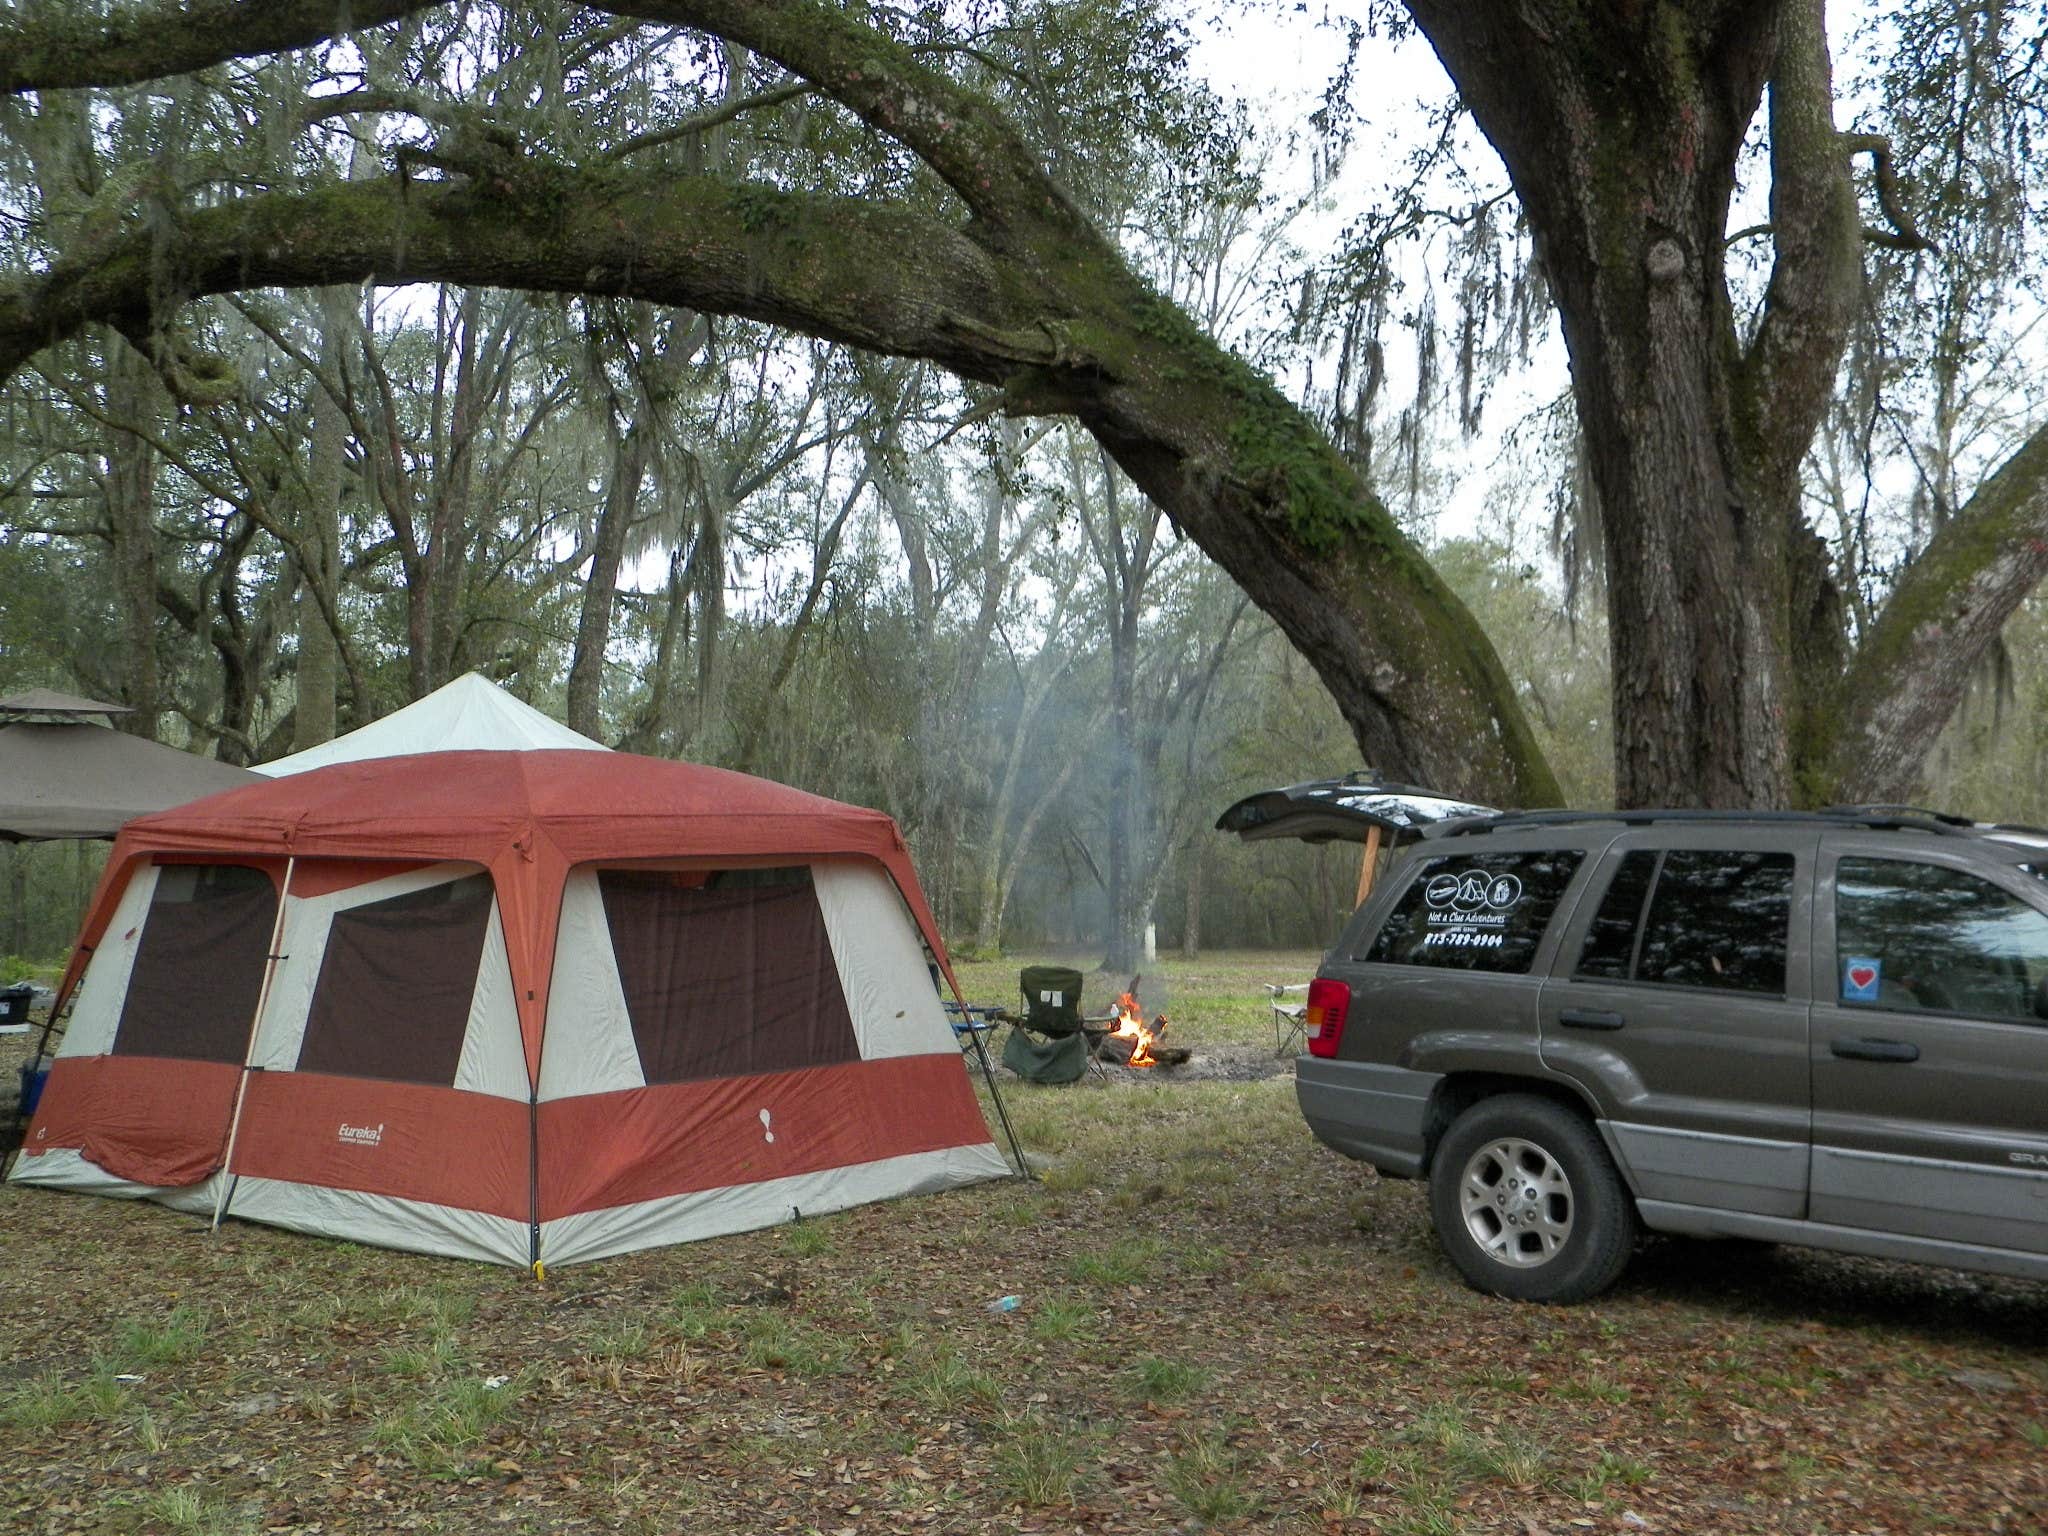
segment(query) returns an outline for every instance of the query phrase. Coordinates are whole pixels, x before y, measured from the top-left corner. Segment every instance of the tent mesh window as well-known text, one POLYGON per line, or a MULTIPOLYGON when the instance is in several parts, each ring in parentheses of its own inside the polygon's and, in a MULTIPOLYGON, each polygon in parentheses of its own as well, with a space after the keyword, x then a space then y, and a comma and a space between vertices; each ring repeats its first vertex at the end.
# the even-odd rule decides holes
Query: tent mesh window
POLYGON ((774 1072, 860 1059, 851 1019, 808 868, 732 870, 710 876, 619 870, 600 870, 599 883, 622 987, 644 1076, 649 1085, 774 1072))
POLYGON ((444 1086, 454 1085, 472 1004, 493 895, 489 877, 480 873, 336 913, 332 920, 296 1069, 305 1072, 444 1086))
POLYGON ((161 865, 112 1047, 113 1054, 241 1063, 246 1053, 275 921, 277 894, 269 873, 244 865, 161 865))

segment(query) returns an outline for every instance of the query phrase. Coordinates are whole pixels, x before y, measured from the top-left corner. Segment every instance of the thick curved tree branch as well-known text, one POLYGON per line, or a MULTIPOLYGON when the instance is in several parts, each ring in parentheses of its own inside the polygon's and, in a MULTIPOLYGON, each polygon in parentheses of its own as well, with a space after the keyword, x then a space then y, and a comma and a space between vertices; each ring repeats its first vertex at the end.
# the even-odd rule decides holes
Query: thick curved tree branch
POLYGON ((2042 427, 1995 472, 1907 566, 1843 677, 1831 777, 1839 795, 1860 802, 1909 803, 1920 791, 1926 758, 1997 637, 2020 603, 2048 577, 2048 427, 2042 427))
POLYGON ((344 32, 375 27, 418 11, 435 8, 441 0, 264 0, 260 4, 233 0, 172 0, 168 3, 124 7, 103 18, 69 6, 39 5, 15 10, 0 25, 0 93, 131 85, 192 71, 229 60, 256 57, 313 45, 344 32))
POLYGON ((179 306, 194 297, 264 287, 301 287, 360 281, 434 281, 568 293, 618 294, 765 320, 868 349, 932 357, 968 377, 994 382, 1019 363, 1051 363, 1057 348, 1035 321, 1006 313, 994 259, 955 230, 859 200, 809 197, 704 177, 597 175, 530 163, 519 177, 482 184, 390 179, 251 198, 185 213, 172 230, 134 233, 32 278, 0 283, 0 378, 11 374, 33 353, 101 319, 132 335, 163 327, 179 306))
POLYGON ((812 0, 601 0, 605 8, 646 20, 683 25, 710 32, 772 58, 917 155, 953 189, 978 218, 1001 230, 1033 224, 1093 248, 1108 249, 1108 242, 1046 170, 1036 154, 989 100, 924 64, 912 50, 853 18, 846 9, 812 0))

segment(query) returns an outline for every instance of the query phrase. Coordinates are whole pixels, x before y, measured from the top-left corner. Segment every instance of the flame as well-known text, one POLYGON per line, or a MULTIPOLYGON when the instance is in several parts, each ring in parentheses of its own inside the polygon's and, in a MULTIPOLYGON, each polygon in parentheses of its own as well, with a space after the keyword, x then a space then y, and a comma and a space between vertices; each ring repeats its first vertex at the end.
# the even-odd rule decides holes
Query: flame
POLYGON ((1163 1015, 1155 1018, 1149 1027, 1144 1021, 1142 1012, 1133 994, 1127 990, 1118 996, 1115 1006, 1117 1023, 1110 1035, 1135 1042, 1127 1064, 1132 1067, 1148 1068, 1158 1064, 1152 1053, 1152 1047, 1164 1033, 1168 1022, 1163 1015))

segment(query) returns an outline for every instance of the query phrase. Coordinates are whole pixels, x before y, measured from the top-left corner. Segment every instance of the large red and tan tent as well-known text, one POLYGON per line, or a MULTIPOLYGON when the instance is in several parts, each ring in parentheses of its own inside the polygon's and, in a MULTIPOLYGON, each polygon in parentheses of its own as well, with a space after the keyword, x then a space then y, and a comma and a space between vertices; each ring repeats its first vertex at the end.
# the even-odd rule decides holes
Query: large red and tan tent
POLYGON ((740 774, 610 752, 445 752, 344 764, 233 791, 132 822, 120 833, 64 983, 73 1017, 11 1178, 20 1182, 134 1197, 389 1246, 518 1264, 573 1262, 1001 1176, 1008 1168, 993 1145, 927 967, 946 953, 890 818, 740 774))

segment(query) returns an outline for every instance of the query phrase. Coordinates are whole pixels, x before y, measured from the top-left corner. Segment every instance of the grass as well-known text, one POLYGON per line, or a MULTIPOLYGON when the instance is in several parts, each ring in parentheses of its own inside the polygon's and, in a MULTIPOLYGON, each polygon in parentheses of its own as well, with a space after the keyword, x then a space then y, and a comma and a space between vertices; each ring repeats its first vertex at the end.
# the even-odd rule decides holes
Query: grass
POLYGON ((161 1322, 127 1322, 119 1328, 105 1358, 115 1371, 140 1372, 152 1367, 181 1364, 195 1358, 205 1343, 206 1327, 201 1315, 193 1308, 179 1307, 161 1322))
POLYGON ((173 1536, 243 1536, 259 1529, 258 1522, 247 1513, 234 1509, 223 1499, 192 1488, 174 1488, 150 1495, 132 1509, 138 1529, 173 1536))
POLYGON ((747 1320, 743 1328, 744 1358, 748 1364, 765 1369, 790 1372, 802 1376, 826 1376, 837 1370, 845 1357, 843 1342, 828 1332, 774 1310, 762 1310, 747 1320))
POLYGON ((1187 1362, 1147 1355, 1137 1360, 1127 1373, 1133 1395, 1145 1401, 1156 1403, 1175 1403, 1198 1392, 1210 1381, 1208 1369, 1187 1362))
POLYGON ((919 1353, 911 1367, 900 1375, 901 1384, 925 1407, 944 1412, 959 1412, 971 1409, 988 1409, 1001 1402, 1001 1387, 993 1376, 968 1364, 952 1346, 943 1344, 919 1353))
POLYGON ((1219 1428, 1184 1433, 1168 1457, 1164 1480, 1167 1489, 1189 1515, 1209 1524, 1240 1519, 1251 1513, 1258 1502, 1238 1453, 1229 1445, 1225 1432, 1219 1428))
POLYGON ((1083 1469, 1094 1453, 1073 1430, 1051 1423, 1039 1414, 1006 1415, 998 1421, 995 1467, 998 1483, 1016 1502, 1032 1508, 1072 1503, 1084 1482, 1083 1469))
POLYGON ((123 1387, 106 1372, 96 1371, 81 1381, 73 1381, 57 1372, 48 1372, 0 1391, 0 1428, 32 1434, 66 1425, 111 1417, 119 1410, 124 1396, 123 1387))
MULTIPOLYGON (((1152 1079, 1005 1093, 1027 1146, 1053 1168, 1043 1183, 994 1184, 531 1276, 228 1223, 219 1233, 166 1208, 0 1187, 0 1272, 34 1304, 0 1309, 0 1431, 28 1451, 0 1481, 0 1530, 229 1533, 275 1528, 469 1530, 1203 1530, 1325 1536, 1614 1528, 1632 1511, 1658 1529, 1989 1530, 2041 1505, 2048 1432, 2048 1287, 1781 1250, 1768 1266, 1714 1265, 1651 1245, 1612 1294, 1576 1309, 1518 1307, 1476 1296, 1438 1255, 1419 1186, 1377 1177, 1313 1143, 1288 1082, 1152 1079), (1973 1371, 2012 1379, 1994 1393, 1958 1381, 1973 1371)), ((1182 1038, 1256 1045, 1266 1026, 1260 982, 1305 974, 1308 957, 1229 957, 1168 967, 1182 1038)), ((984 973, 1014 987, 1015 961, 984 973)))
POLYGON ((1034 1336, 1044 1341, 1062 1341, 1088 1337, 1096 1332, 1101 1321, 1097 1307, 1081 1299, 1056 1296, 1039 1304, 1033 1311, 1029 1325, 1034 1336))
POLYGON ((1585 1502, 1598 1502, 1610 1497, 1617 1489, 1625 1491, 1649 1480, 1652 1470, 1639 1459, 1603 1453, 1592 1466, 1576 1476, 1566 1480, 1564 1486, 1571 1495, 1585 1502))
POLYGON ((511 1410, 521 1394, 522 1384, 516 1379, 494 1386, 473 1377, 441 1381, 377 1422, 371 1437, 372 1444, 403 1459, 415 1469, 441 1479, 466 1476, 474 1469, 475 1453, 487 1433, 511 1410))
POLYGON ((1155 1273, 1158 1250, 1157 1243, 1144 1240, 1123 1240, 1104 1250, 1077 1255, 1066 1267, 1070 1279, 1085 1285, 1103 1287, 1136 1285, 1155 1273))
POLYGON ((783 1246, 792 1256, 803 1258, 816 1257, 831 1252, 832 1240, 829 1230, 817 1223, 806 1221, 793 1224, 783 1230, 783 1246))

